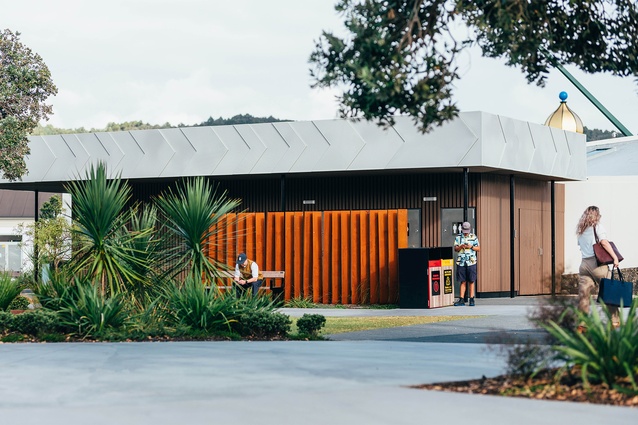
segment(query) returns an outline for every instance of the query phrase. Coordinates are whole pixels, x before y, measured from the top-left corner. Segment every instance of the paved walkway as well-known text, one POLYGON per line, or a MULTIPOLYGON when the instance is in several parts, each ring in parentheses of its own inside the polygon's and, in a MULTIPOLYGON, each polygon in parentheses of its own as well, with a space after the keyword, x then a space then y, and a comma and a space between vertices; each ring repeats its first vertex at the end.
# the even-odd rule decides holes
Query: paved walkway
POLYGON ((525 332, 533 329, 524 318, 532 299, 479 301, 477 308, 443 308, 435 310, 307 310, 285 309, 293 317, 310 311, 330 315, 407 315, 474 314, 486 317, 449 323, 445 326, 422 325, 400 329, 334 336, 335 341, 238 342, 0 344, 0 419, 2 423, 47 424, 345 424, 527 424, 571 422, 586 424, 609 422, 637 423, 638 409, 417 390, 408 385, 495 376, 503 371, 504 361, 470 334, 474 332, 525 332))

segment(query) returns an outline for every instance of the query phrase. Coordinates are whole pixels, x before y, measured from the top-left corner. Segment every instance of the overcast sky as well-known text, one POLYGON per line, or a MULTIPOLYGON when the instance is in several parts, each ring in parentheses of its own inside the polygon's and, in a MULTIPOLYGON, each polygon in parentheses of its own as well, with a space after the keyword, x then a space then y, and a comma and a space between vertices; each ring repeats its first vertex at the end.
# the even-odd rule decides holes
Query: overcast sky
MULTIPOLYGON (((206 120, 209 116, 229 118, 239 113, 296 120, 313 120, 337 118, 335 91, 311 89, 308 58, 322 30, 342 31, 341 20, 334 10, 334 0, 92 0, 16 0, 3 2, 0 18, 0 27, 21 32, 21 42, 43 57, 60 92, 51 100, 55 112, 48 123, 63 128, 104 128, 108 122, 139 120, 153 124, 195 124, 206 120)), ((529 85, 519 71, 496 60, 482 58, 478 52, 472 51, 462 56, 460 63, 462 79, 455 90, 455 98, 461 111, 479 110, 542 124, 559 104, 559 91, 569 93, 568 104, 588 127, 614 130, 613 126, 559 71, 553 71, 545 88, 529 85)), ((638 133, 638 85, 630 78, 624 79, 601 74, 587 75, 569 66, 570 71, 634 134, 638 133)))

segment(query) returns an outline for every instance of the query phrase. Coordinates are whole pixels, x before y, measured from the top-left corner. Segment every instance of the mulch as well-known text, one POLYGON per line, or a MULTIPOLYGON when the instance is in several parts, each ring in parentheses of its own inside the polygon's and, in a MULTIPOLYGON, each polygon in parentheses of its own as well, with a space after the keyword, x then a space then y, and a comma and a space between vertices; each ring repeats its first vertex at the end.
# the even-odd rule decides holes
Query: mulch
POLYGON ((603 384, 592 384, 587 388, 578 377, 564 377, 558 381, 554 378, 556 370, 546 370, 531 378, 516 376, 503 375, 492 378, 483 378, 474 380, 440 383, 413 386, 412 388, 427 390, 446 391, 473 394, 482 394, 545 400, 578 402, 619 406, 634 407, 638 408, 638 392, 630 390, 629 382, 622 383, 624 391, 610 388, 603 384))

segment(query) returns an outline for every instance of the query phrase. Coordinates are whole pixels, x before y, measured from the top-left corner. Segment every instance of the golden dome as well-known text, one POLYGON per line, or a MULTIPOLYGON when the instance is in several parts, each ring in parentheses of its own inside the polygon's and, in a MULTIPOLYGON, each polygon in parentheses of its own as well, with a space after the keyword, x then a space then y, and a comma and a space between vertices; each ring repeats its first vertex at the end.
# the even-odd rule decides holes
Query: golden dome
POLYGON ((564 130, 580 133, 584 133, 583 124, 579 116, 575 113, 566 105, 567 93, 562 91, 559 95, 561 102, 558 108, 549 116, 545 122, 545 125, 564 130))

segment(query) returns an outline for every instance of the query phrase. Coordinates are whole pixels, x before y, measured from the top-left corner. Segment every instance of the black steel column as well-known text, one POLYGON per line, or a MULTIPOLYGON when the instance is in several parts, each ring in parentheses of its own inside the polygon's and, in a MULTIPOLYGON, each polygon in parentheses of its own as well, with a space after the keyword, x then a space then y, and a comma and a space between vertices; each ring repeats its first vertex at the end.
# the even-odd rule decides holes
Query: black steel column
MULTIPOLYGON (((39 249, 37 243, 37 237, 34 237, 33 245, 34 273, 34 279, 36 282, 40 282, 39 254, 39 249)), ((36 225, 39 220, 39 191, 35 189, 34 193, 35 197, 34 202, 34 218, 36 225)))
POLYGON ((551 271, 552 279, 551 294, 553 298, 555 296, 556 288, 556 276, 555 272, 556 266, 556 244, 555 231, 556 233, 555 224, 555 182, 553 179, 551 182, 551 198, 550 202, 551 206, 551 271))
POLYGON ((510 177, 510 295, 512 299, 516 296, 515 291, 515 182, 514 177, 512 174, 510 177))
POLYGON ((464 217, 463 222, 468 221, 469 188, 469 168, 464 168, 463 175, 464 173, 464 196, 463 217, 464 217))

